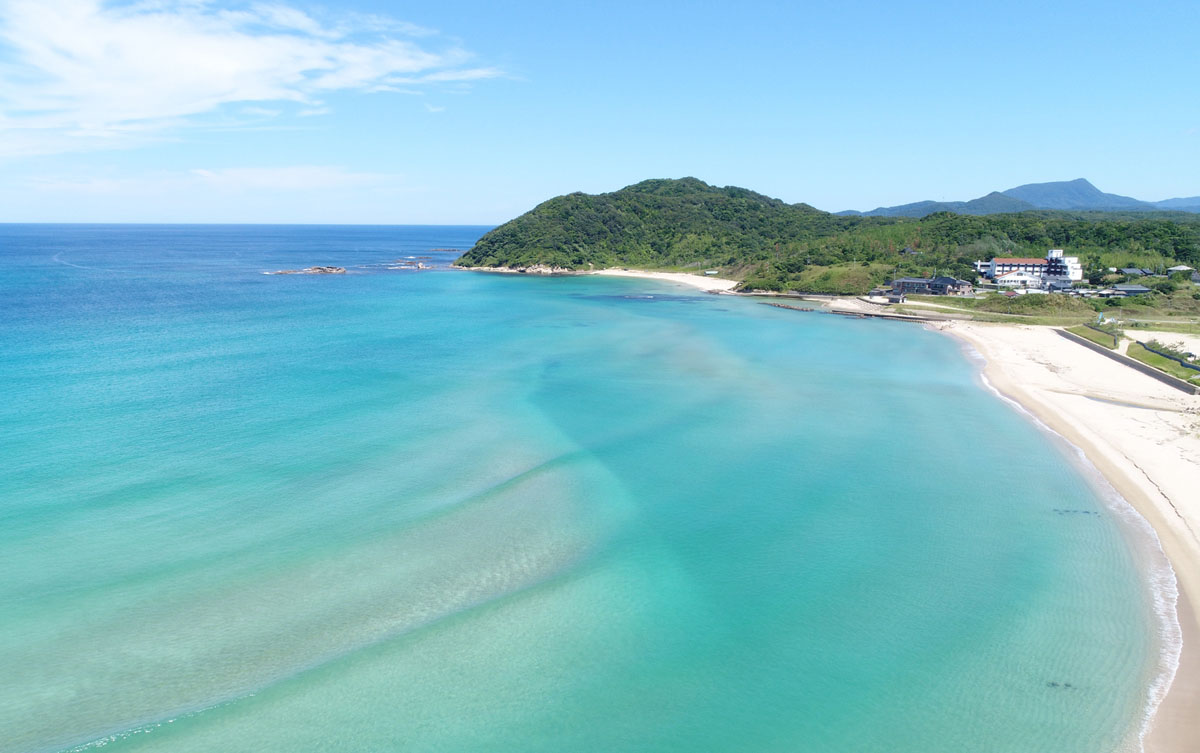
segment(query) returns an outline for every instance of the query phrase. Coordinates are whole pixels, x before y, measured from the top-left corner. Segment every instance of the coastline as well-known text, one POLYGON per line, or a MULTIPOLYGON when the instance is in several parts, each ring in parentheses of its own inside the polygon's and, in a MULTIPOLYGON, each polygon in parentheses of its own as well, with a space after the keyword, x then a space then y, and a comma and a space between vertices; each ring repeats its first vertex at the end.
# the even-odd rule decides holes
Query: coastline
POLYGON ((648 279, 684 285, 707 292, 728 292, 738 285, 739 281, 713 276, 685 273, 646 271, 616 267, 599 270, 580 271, 557 267, 538 265, 526 268, 500 267, 457 267, 471 271, 486 272, 502 274, 523 274, 545 276, 577 276, 594 275, 648 279))
MULTIPOLYGON (((981 375, 986 385, 1074 447, 1120 498, 1142 519, 1137 523, 1156 540, 1166 560, 1161 574, 1173 573, 1175 588, 1159 590, 1148 581, 1164 630, 1161 663, 1146 699, 1145 716, 1128 740, 1144 753, 1191 753, 1200 737, 1200 628, 1200 499, 1194 496, 1200 485, 1200 396, 1186 396, 1146 376, 1058 336, 1051 327, 971 322, 948 318, 926 325, 951 336, 975 352, 984 363, 981 375)), ((587 272, 554 268, 474 268, 480 271, 550 275, 599 275, 648 279, 685 285, 708 292, 733 294, 737 281, 711 276, 614 268, 587 272)), ((823 302, 853 313, 883 308, 835 296, 823 302)))
POLYGON ((1200 500, 1193 498, 1200 485, 1200 397, 1182 395, 1150 378, 1059 337, 1048 327, 956 322, 936 328, 974 349, 984 361, 983 376, 990 386, 1079 449, 1101 475, 1151 526, 1175 575, 1179 595, 1175 607, 1182 647, 1164 696, 1148 699, 1150 707, 1159 702, 1140 732, 1145 753, 1182 753, 1193 750, 1200 737, 1200 721, 1195 712, 1200 700, 1200 610, 1200 500))

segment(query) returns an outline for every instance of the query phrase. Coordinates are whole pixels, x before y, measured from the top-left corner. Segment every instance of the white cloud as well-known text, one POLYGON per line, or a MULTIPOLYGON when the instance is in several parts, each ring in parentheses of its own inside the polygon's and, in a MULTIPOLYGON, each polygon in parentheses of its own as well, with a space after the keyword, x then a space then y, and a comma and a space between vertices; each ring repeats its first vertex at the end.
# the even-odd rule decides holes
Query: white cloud
POLYGON ((401 176, 382 173, 353 172, 340 167, 299 165, 279 167, 200 168, 187 171, 164 171, 130 177, 110 178, 38 178, 30 181, 29 188, 46 193, 77 195, 125 195, 131 197, 185 191, 192 194, 197 190, 223 194, 262 191, 322 191, 369 186, 380 187, 397 185, 401 176))
POLYGON ((261 189, 282 190, 301 190, 329 189, 378 185, 390 181, 394 176, 375 173, 357 173, 334 167, 312 166, 290 166, 277 168, 230 168, 214 170, 204 169, 193 170, 191 174, 209 186, 223 190, 232 190, 236 191, 261 189))
POLYGON ((281 3, 259 3, 221 10, 206 0, 156 0, 114 6, 97 0, 0 0, 0 156, 125 147, 176 132, 228 104, 237 104, 259 116, 293 102, 288 111, 309 114, 327 111, 321 97, 336 91, 401 91, 448 82, 476 81, 501 75, 495 68, 468 65, 471 55, 452 45, 437 46, 430 30, 376 16, 348 15, 328 22, 281 3))
POLYGON ((256 117, 271 118, 281 115, 283 111, 277 108, 251 107, 245 107, 240 110, 242 114, 256 117))

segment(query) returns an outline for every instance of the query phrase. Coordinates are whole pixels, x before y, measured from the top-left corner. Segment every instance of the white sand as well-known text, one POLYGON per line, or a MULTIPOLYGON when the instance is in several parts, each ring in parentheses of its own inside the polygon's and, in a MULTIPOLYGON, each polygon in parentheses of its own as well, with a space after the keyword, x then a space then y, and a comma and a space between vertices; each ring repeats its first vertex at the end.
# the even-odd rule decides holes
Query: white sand
POLYGON ((1200 336, 1196 335, 1170 332, 1138 329, 1124 329, 1125 336, 1143 343, 1154 340, 1166 345, 1180 347, 1185 351, 1200 354, 1200 336))
POLYGON ((1081 449, 1106 478, 1153 526, 1176 573, 1181 593, 1178 610, 1185 646, 1175 680, 1153 723, 1145 742, 1145 751, 1194 751, 1200 748, 1200 654, 1194 641, 1200 641, 1200 476, 1200 396, 1187 395, 1064 338, 1049 328, 957 322, 941 328, 971 344, 986 360, 985 374, 993 385, 1081 449))
POLYGON ((611 268, 592 272, 595 274, 609 276, 644 278, 677 283, 708 291, 727 291, 733 289, 739 282, 714 276, 697 275, 685 273, 679 273, 644 271, 619 268, 611 268))

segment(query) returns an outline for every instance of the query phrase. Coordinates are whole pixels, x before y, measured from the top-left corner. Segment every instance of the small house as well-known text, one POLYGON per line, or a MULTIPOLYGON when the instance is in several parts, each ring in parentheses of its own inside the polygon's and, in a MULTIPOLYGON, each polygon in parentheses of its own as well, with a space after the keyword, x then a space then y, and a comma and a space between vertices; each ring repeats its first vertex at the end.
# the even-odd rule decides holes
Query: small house
POLYGON ((903 277, 893 280, 891 284, 893 291, 899 293, 907 295, 912 294, 930 294, 930 279, 922 278, 903 277))
POLYGON ((1137 284, 1119 284, 1112 287, 1117 295, 1124 297, 1139 295, 1150 293, 1151 289, 1145 286, 1137 284))
POLYGON ((1137 277, 1146 274, 1142 269, 1138 268, 1122 268, 1118 270, 1122 275, 1137 277))
POLYGON ((930 292, 936 295, 966 295, 971 293, 973 289, 971 283, 951 277, 945 276, 940 276, 930 279, 928 285, 930 292))

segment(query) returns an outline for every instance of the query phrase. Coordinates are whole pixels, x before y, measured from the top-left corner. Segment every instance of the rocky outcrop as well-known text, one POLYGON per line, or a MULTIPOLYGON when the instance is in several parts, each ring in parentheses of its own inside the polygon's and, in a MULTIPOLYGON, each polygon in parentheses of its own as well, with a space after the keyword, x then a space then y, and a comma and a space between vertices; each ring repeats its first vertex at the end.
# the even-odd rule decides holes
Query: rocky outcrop
POLYGON ((345 274, 347 270, 343 267, 329 266, 314 266, 298 270, 279 270, 271 274, 345 274))
POLYGON ((491 267, 460 267, 467 270, 515 274, 556 275, 577 275, 586 273, 581 271, 559 266, 537 264, 532 266, 510 267, 505 266, 491 267))

